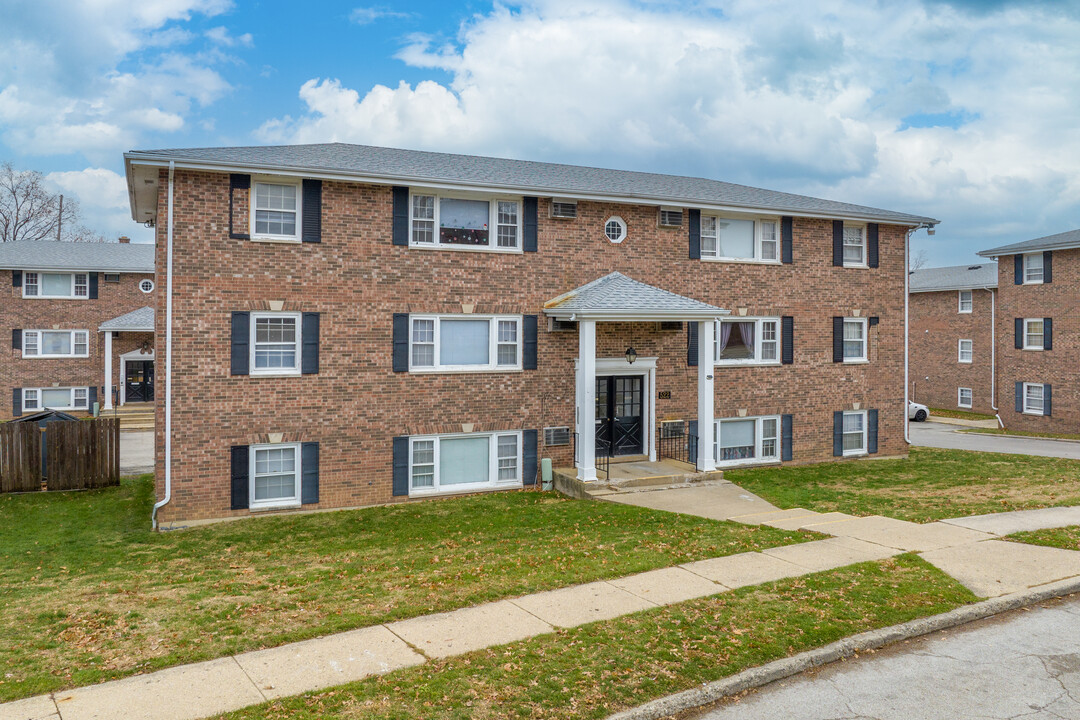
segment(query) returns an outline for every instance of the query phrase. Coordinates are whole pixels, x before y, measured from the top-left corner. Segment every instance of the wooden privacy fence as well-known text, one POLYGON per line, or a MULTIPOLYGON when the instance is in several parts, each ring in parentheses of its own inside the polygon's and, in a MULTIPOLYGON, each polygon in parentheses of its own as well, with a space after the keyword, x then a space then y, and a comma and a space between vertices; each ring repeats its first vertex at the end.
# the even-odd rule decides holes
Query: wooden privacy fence
POLYGON ((119 418, 98 418, 75 422, 48 422, 44 431, 35 423, 6 423, 0 426, 0 492, 21 492, 46 490, 70 490, 107 487, 119 484, 119 418))

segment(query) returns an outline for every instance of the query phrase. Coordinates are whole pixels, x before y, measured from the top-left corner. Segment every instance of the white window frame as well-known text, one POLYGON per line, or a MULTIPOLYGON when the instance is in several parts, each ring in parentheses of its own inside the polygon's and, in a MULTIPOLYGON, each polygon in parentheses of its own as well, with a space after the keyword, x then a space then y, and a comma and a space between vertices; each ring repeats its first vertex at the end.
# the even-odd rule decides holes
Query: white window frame
POLYGON ((702 213, 702 219, 711 218, 717 221, 717 227, 713 234, 706 234, 702 223, 700 236, 702 239, 711 238, 715 240, 713 250, 707 252, 704 241, 700 243, 700 259, 715 262, 770 264, 781 264, 782 260, 781 243, 781 218, 764 216, 760 217, 746 218, 702 213), (752 221, 754 226, 754 258, 744 258, 724 256, 719 255, 719 245, 720 231, 718 225, 723 220, 752 221), (774 229, 773 240, 769 241, 775 243, 775 258, 765 258, 763 253, 764 233, 764 227, 766 223, 772 224, 774 229))
POLYGON ((625 220, 619 216, 611 216, 605 220, 603 229, 604 237, 612 243, 619 244, 623 242, 628 237, 628 226, 625 220), (615 223, 619 228, 620 232, 617 237, 612 237, 608 232, 608 226, 615 223))
POLYGON ((251 312, 249 323, 249 374, 255 376, 295 376, 301 374, 302 332, 302 318, 300 312, 251 312), (294 319, 295 327, 295 366, 291 368, 256 368, 256 343, 258 319, 289 318, 294 319))
POLYGON ((425 192, 418 189, 410 192, 408 204, 409 210, 408 230, 409 234, 409 247, 414 248, 480 252, 523 253, 524 198, 520 196, 486 195, 446 192, 425 192), (442 243, 440 235, 441 199, 484 201, 488 203, 488 244, 484 246, 471 246, 452 243, 442 243), (414 231, 415 210, 414 197, 432 197, 434 201, 433 218, 418 218, 433 223, 432 242, 416 242, 414 231), (499 202, 514 202, 517 206, 517 225, 505 224, 516 228, 516 245, 512 247, 498 247, 499 216, 498 207, 499 202))
POLYGON ((1040 351, 1044 350, 1045 338, 1045 322, 1044 318, 1025 318, 1023 322, 1023 350, 1033 350, 1040 351), (1039 333, 1040 342, 1036 345, 1029 344, 1029 337, 1032 333, 1029 332, 1029 324, 1036 322, 1042 324, 1042 332, 1039 333))
POLYGON ((862 352, 860 356, 850 357, 846 356, 846 343, 848 342, 843 336, 841 339, 844 346, 844 351, 843 362, 849 364, 868 363, 869 351, 869 340, 868 333, 869 329, 868 318, 856 317, 845 317, 843 320, 842 333, 843 335, 843 327, 850 323, 859 323, 862 327, 862 352))
POLYGON ((82 386, 74 387, 52 387, 22 388, 22 411, 41 411, 46 409, 41 403, 43 391, 51 391, 66 390, 69 394, 69 403, 65 406, 48 406, 49 410, 89 410, 89 387, 82 386), (33 401, 29 400, 30 395, 34 397, 33 401))
POLYGON ((782 358, 782 325, 780 317, 731 317, 715 321, 714 336, 714 365, 780 365, 782 358), (726 323, 751 322, 755 323, 754 359, 720 359, 720 345, 719 341, 721 324, 726 323), (762 359, 763 334, 763 327, 765 323, 774 323, 776 334, 776 358, 767 360, 762 359))
POLYGON ((89 330, 58 330, 36 329, 23 329, 22 334, 22 357, 38 359, 63 358, 89 358, 89 330), (67 354, 46 354, 42 352, 43 346, 43 333, 69 333, 69 345, 72 351, 67 354), (33 352, 28 351, 29 340, 32 335, 34 339, 33 346, 37 349, 33 352), (85 351, 81 353, 75 351, 80 343, 85 346, 85 351))
POLYGON ((431 315, 425 314, 409 314, 409 371, 419 373, 462 372, 504 372, 521 370, 524 350, 523 323, 521 315, 486 315, 464 314, 431 315), (488 363, 483 365, 439 365, 441 347, 441 325, 443 320, 485 320, 489 322, 489 338, 488 363), (415 321, 434 321, 433 366, 415 366, 413 352, 414 338, 413 329, 415 321), (516 322, 517 332, 517 362, 513 364, 498 364, 498 353, 499 339, 498 334, 499 322, 516 322))
POLYGON ((250 193, 249 222, 249 232, 252 240, 260 241, 302 243, 303 194, 302 189, 302 181, 277 177, 263 177, 261 178, 252 178, 250 193), (296 213, 295 234, 289 235, 256 232, 256 212, 261 208, 257 208, 257 189, 258 185, 269 186, 291 186, 296 188, 296 213))
POLYGON ((973 311, 973 290, 958 290, 958 313, 963 314, 971 314, 973 311), (965 293, 967 297, 965 301, 965 293))
POLYGON ((272 443, 268 444, 257 444, 249 446, 249 510, 272 509, 301 506, 302 451, 300 443, 272 443), (255 500, 256 463, 257 451, 263 450, 290 449, 294 451, 294 492, 292 496, 285 498, 277 498, 270 500, 255 500))
POLYGON ((1022 414, 1044 416, 1045 402, 1045 388, 1043 384, 1039 383, 1029 383, 1025 382, 1023 385, 1023 397, 1022 414), (1041 406, 1037 409, 1029 408, 1029 389, 1038 388, 1040 395, 1039 399, 1041 406))
POLYGON ((765 464, 780 462, 782 455, 782 420, 780 415, 766 415, 762 416, 716 418, 714 422, 713 447, 713 455, 717 467, 728 467, 738 465, 765 464), (720 460, 720 449, 721 423, 728 421, 755 421, 754 432, 755 457, 747 459, 720 460), (770 420, 775 421, 776 432, 775 441, 775 454, 770 456, 763 456, 763 448, 765 440, 763 433, 764 422, 770 420))
POLYGON ((37 271, 23 271, 22 295, 23 299, 64 299, 85 300, 89 299, 89 273, 83 272, 59 272, 37 271), (64 275, 69 276, 71 280, 70 284, 71 290, 69 294, 59 295, 44 295, 41 275, 64 275), (27 290, 31 284, 36 288, 36 292, 28 295, 27 290), (33 283, 29 281, 31 275, 34 279, 33 283), (80 286, 83 290, 82 294, 79 293, 80 286))
POLYGON ((973 339, 958 339, 958 363, 971 364, 973 361, 973 339), (967 344, 967 348, 965 352, 965 342, 967 344))
POLYGON ((155 284, 153 280, 146 278, 140 281, 138 286, 141 292, 145 294, 152 293, 155 287, 155 284))
MULTIPOLYGON (((849 449, 843 449, 843 457, 862 456, 868 454, 868 412, 865 410, 857 411, 843 411, 843 418, 851 416, 858 415, 862 417, 862 443, 861 448, 848 450, 849 449)), ((843 419, 841 429, 842 433, 842 437, 852 433, 843 432, 843 419)))
POLYGON ((868 255, 867 226, 864 224, 859 224, 844 222, 843 227, 843 234, 841 246, 842 263, 843 267, 868 268, 868 255), (861 239, 860 245, 862 253, 862 260, 859 262, 850 261, 846 258, 845 247, 855 247, 856 245, 847 243, 847 231, 850 229, 857 229, 860 231, 861 239))
POLYGON ((1022 263, 1023 273, 1023 284, 1028 285, 1044 284, 1045 272, 1045 266, 1043 252, 1032 253, 1024 254, 1022 263), (1033 258, 1037 258, 1039 262, 1038 275, 1038 279, 1030 279, 1029 275, 1031 274, 1030 262, 1033 258))
POLYGON ((463 433, 415 436, 409 437, 409 454, 408 471, 409 493, 411 497, 476 491, 488 489, 492 490, 513 487, 521 487, 523 483, 523 450, 522 431, 463 433), (489 457, 488 482, 449 485, 444 491, 440 483, 440 442, 445 439, 473 438, 476 437, 489 437, 489 457), (414 448, 417 442, 433 441, 433 460, 432 464, 433 484, 430 488, 413 488, 414 448), (516 464, 518 477, 512 480, 499 481, 499 437, 512 437, 516 438, 517 448, 516 464))
POLYGON ((958 394, 957 407, 969 409, 973 407, 973 392, 972 388, 958 387, 958 394), (968 396, 968 401, 965 405, 964 401, 963 401, 965 390, 968 396))

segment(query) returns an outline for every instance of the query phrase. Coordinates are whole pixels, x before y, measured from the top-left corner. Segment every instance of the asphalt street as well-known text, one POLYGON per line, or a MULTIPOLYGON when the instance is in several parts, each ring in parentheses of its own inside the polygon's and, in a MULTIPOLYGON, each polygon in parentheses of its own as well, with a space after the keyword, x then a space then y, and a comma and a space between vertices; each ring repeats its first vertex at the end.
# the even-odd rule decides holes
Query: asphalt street
POLYGON ((1080 595, 1017 611, 903 643, 775 683, 743 697, 727 701, 692 717, 701 720, 936 720, 1029 718, 1035 720, 1080 720, 1080 595))
POLYGON ((985 434, 958 432, 963 429, 957 426, 931 422, 917 423, 913 421, 910 425, 910 436, 912 445, 937 448, 956 449, 1080 459, 1080 442, 1032 438, 1006 437, 985 434))

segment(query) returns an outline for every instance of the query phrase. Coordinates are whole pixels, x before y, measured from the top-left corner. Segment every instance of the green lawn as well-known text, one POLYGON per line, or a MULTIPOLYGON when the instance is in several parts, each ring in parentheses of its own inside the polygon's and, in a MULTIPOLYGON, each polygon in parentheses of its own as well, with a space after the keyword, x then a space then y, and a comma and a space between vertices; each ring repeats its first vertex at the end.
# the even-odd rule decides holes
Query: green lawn
POLYGON ((0 702, 168 666, 523 594, 695 560, 815 539, 813 534, 743 526, 607 503, 569 500, 547 492, 508 492, 359 510, 230 522, 159 535, 149 530, 153 478, 125 479, 120 487, 86 492, 0 496, 0 702))
POLYGON ((592 624, 412 668, 323 691, 256 706, 225 716, 231 720, 401 719, 414 718, 457 720, 481 719, 602 718, 614 712, 861 632, 947 611, 976 599, 968 590, 917 557, 910 555, 758 586, 592 624))
POLYGON ((1030 544, 1080 551, 1080 526, 1072 526, 1063 528, 1017 533, 1007 536, 1007 539, 1030 544))
POLYGON ((855 515, 878 514, 900 519, 922 522, 951 517, 1054 506, 1080 504, 1080 461, 1063 459, 912 447, 909 458, 882 460, 871 459, 793 467, 775 467, 725 471, 725 478, 785 509, 800 507, 821 512, 840 511, 855 515))
POLYGON ((938 408, 929 408, 931 421, 934 416, 968 420, 991 420, 995 419, 995 415, 972 412, 954 409, 938 408))

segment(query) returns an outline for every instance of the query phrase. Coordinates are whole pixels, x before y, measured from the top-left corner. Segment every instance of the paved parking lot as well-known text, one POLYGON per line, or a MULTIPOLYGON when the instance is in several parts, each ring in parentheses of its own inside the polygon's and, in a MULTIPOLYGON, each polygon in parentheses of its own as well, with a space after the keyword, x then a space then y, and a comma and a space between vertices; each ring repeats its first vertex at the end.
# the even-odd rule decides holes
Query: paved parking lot
POLYGON ((927 421, 922 423, 911 422, 910 427, 911 445, 937 448, 954 449, 1080 459, 1080 441, 1065 441, 1035 438, 1007 437, 975 433, 959 432, 964 429, 957 426, 927 421))

